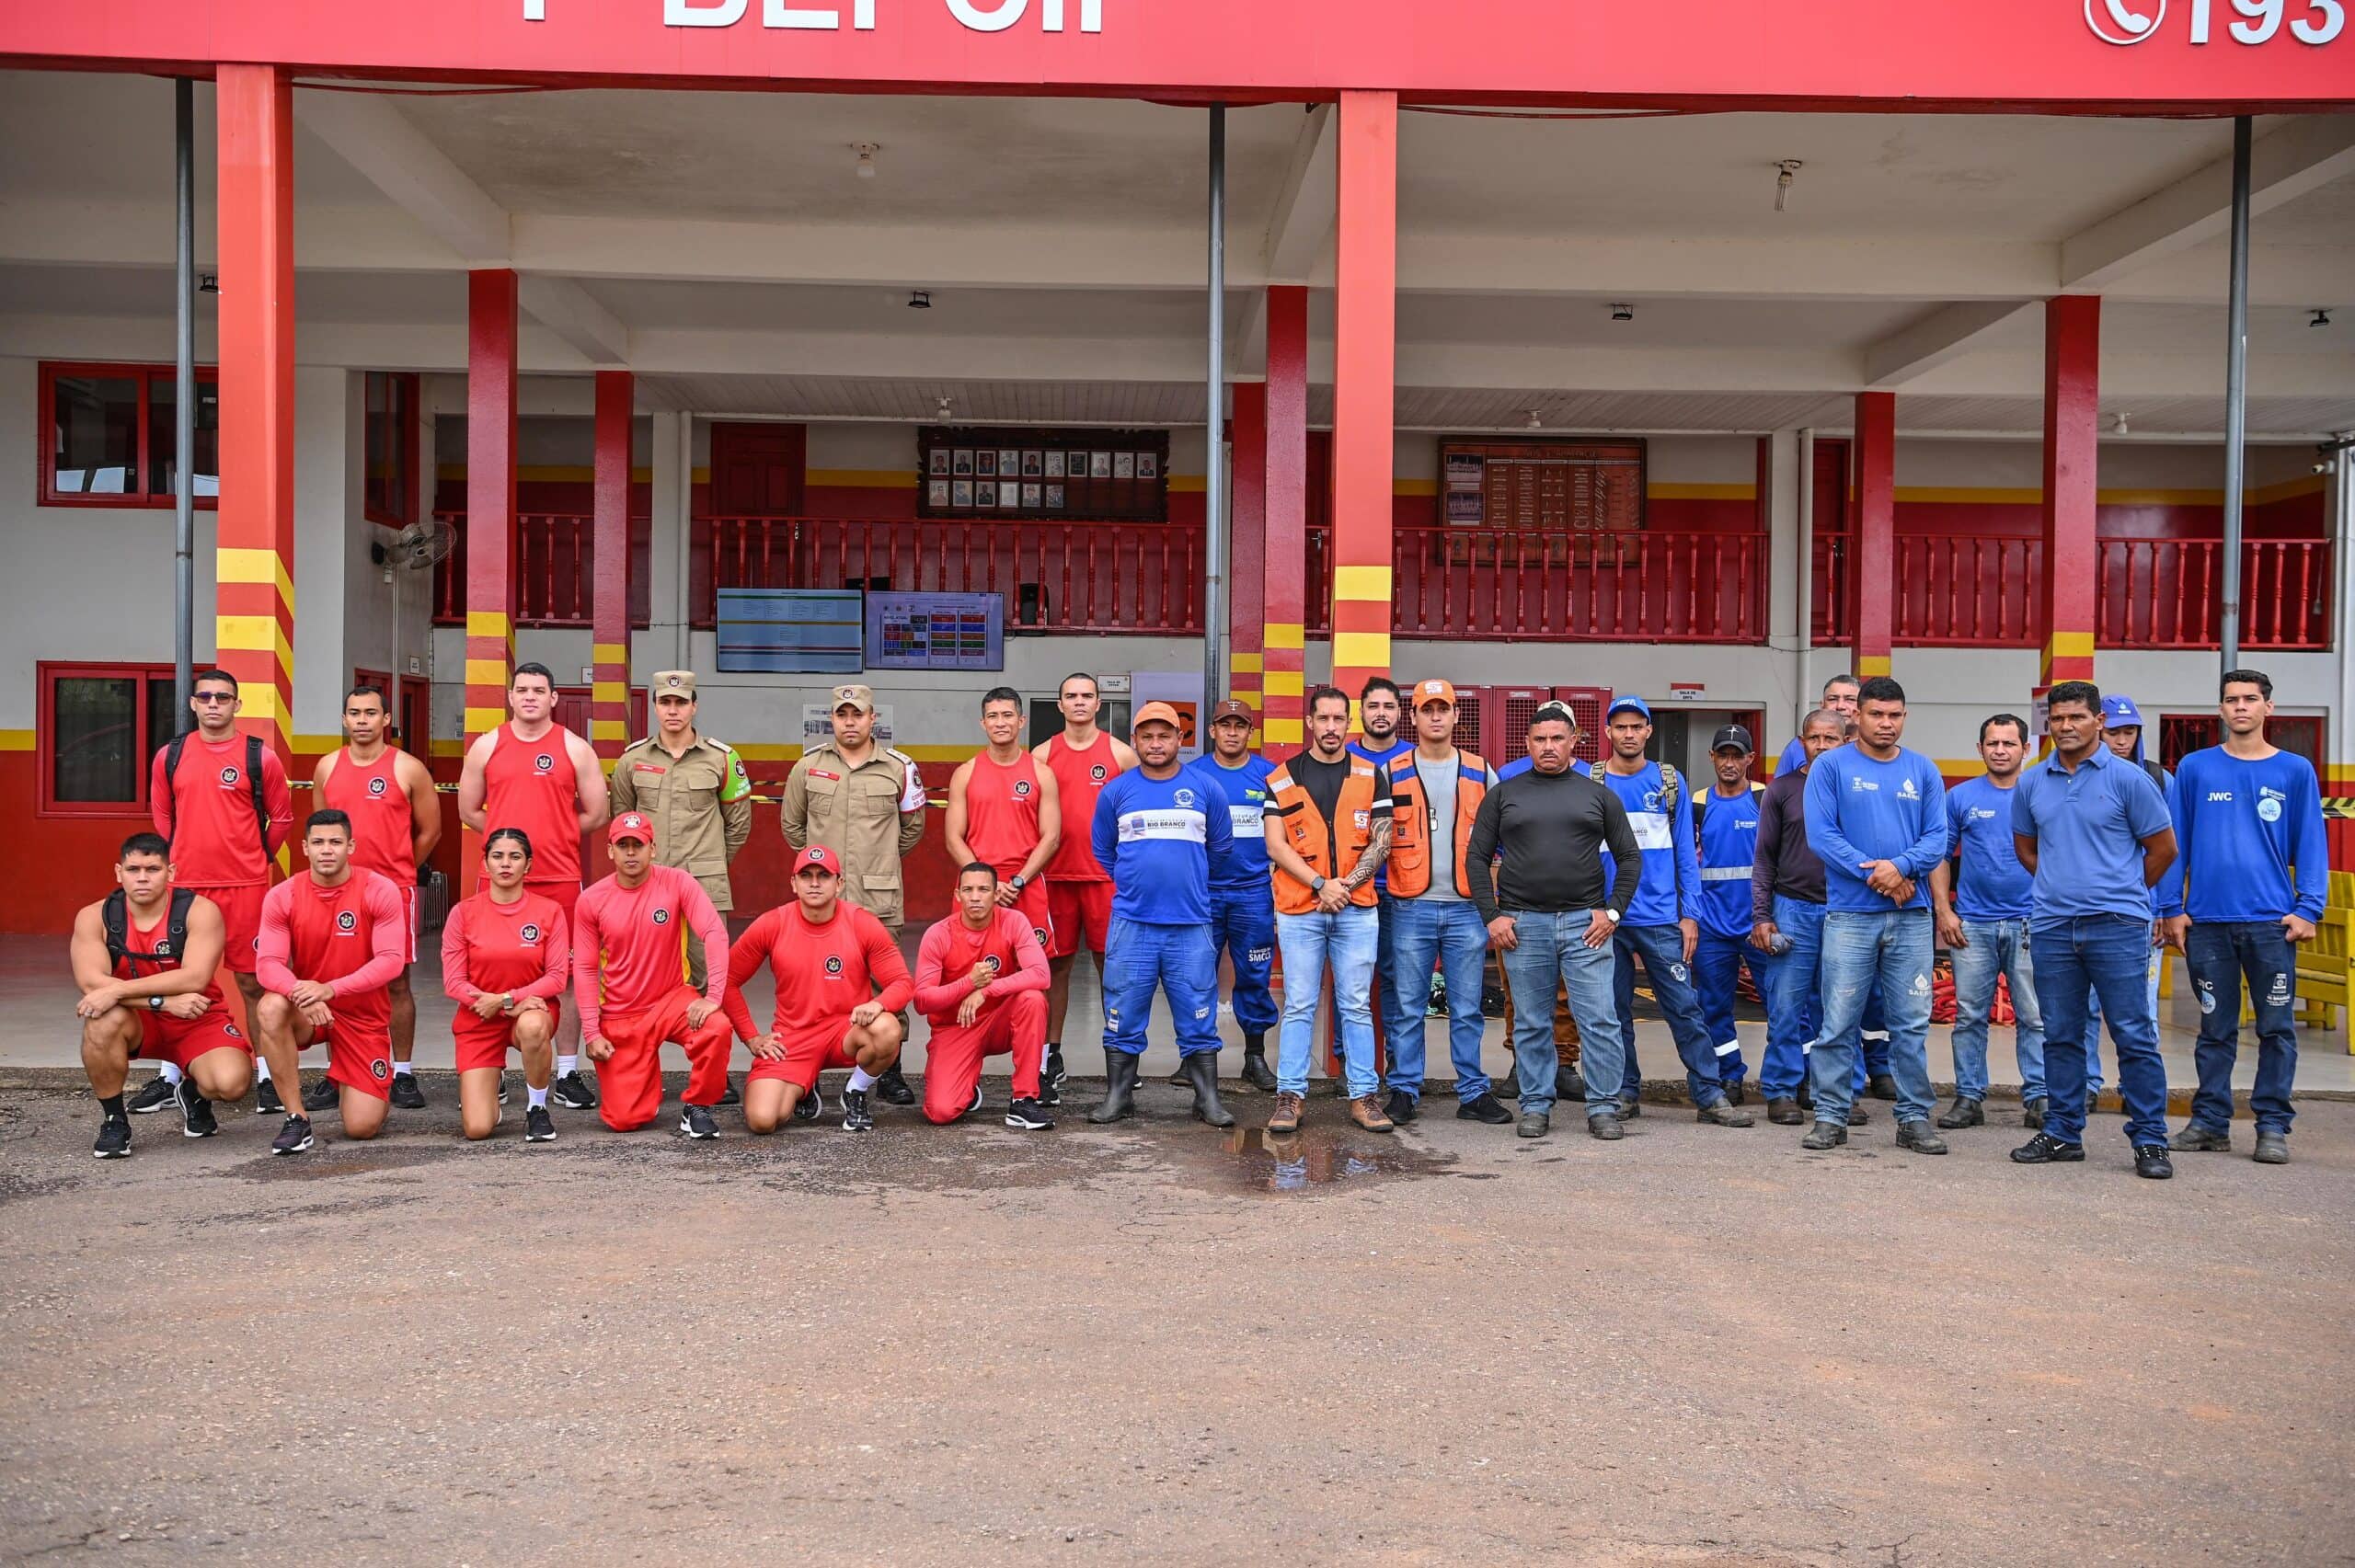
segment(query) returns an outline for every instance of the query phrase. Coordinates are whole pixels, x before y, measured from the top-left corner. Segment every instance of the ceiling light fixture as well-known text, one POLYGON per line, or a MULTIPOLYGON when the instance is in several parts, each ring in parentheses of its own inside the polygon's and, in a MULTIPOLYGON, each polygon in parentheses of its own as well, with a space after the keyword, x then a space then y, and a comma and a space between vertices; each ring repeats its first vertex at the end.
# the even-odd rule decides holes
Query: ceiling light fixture
POLYGON ((1774 210, 1778 212, 1785 211, 1786 196, 1793 183, 1795 175, 1803 166, 1803 161, 1797 159, 1783 159, 1775 163, 1777 169, 1774 210))
POLYGON ((1626 303, 1615 303, 1609 305, 1611 320, 1614 322, 1628 322, 1634 320, 1635 311, 1633 305, 1626 303))
POLYGON ((2120 411, 2112 416, 2111 430, 2113 434, 2123 436, 2129 434, 2130 415, 2124 411, 2120 411))
POLYGON ((879 150, 879 144, 868 141, 850 144, 856 156, 855 174, 859 179, 871 179, 876 177, 877 169, 875 155, 879 150))
POLYGON ((2328 310, 2324 308, 2317 308, 2313 311, 2309 323, 2310 327, 2328 327, 2331 324, 2331 318, 2328 310))
POLYGON ((929 291, 918 290, 913 291, 907 303, 908 308, 918 309, 932 309, 929 291))
POLYGON ((1534 408, 1527 410, 1526 428, 1530 429, 1542 429, 1543 426, 1539 410, 1534 408))
POLYGON ((951 398, 945 395, 937 399, 937 417, 941 422, 946 423, 951 419, 951 398))

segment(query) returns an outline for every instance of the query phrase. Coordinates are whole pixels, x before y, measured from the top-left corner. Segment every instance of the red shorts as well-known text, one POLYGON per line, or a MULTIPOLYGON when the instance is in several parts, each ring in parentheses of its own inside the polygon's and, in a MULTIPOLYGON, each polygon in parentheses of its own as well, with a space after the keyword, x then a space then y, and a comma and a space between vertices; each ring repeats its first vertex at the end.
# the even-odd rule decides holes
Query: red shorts
POLYGON ((1042 876, 1026 886, 1012 907, 1030 926, 1043 951, 1053 953, 1053 933, 1057 922, 1053 920, 1049 884, 1042 876))
POLYGON ((1048 950, 1051 957, 1062 958, 1076 954, 1083 935, 1089 950, 1101 957, 1106 949, 1114 890, 1109 880, 1072 882, 1049 879, 1048 891, 1053 945, 1048 950))
POLYGON ((418 961, 419 925, 419 890, 414 884, 403 885, 396 883, 403 900, 405 915, 405 928, 408 939, 406 961, 413 966, 418 961))
MULTIPOLYGON (((477 1015, 470 1007, 460 1003, 453 1024, 455 1070, 462 1072, 479 1069, 505 1067, 509 1051, 513 1048, 514 1017, 501 1015, 487 1020, 477 1015)), ((561 1018, 561 998, 546 999, 552 1024, 561 1018)))
POLYGON ((183 1020, 141 1009, 132 1013, 138 1036, 130 1054, 132 1059, 167 1062, 185 1071, 195 1059, 216 1049, 231 1048, 251 1055, 254 1047, 225 1005, 217 1004, 198 1019, 183 1020))
POLYGON ((236 974, 255 974, 262 903, 268 888, 260 884, 225 887, 191 887, 188 889, 212 900, 222 911, 224 928, 224 967, 236 974))
POLYGON ((301 1048, 307 1049, 324 1044, 329 1052, 328 1080, 377 1098, 388 1100, 393 1069, 389 1024, 362 1024, 340 1016, 323 1028, 316 1029, 301 1048))
POLYGON ((827 1070, 845 1070, 856 1067, 856 1057, 843 1043, 851 1024, 847 1013, 837 1022, 831 1022, 791 1036, 780 1036, 777 1042, 787 1052, 783 1059, 755 1057, 746 1082, 778 1079, 792 1083, 806 1093, 815 1084, 819 1073, 827 1070))

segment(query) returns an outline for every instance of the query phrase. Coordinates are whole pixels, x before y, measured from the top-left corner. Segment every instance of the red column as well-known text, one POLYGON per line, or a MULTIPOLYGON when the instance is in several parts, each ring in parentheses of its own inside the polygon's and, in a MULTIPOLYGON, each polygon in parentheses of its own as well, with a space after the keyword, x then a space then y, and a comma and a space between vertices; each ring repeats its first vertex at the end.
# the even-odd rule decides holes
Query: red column
POLYGON ((610 763, 627 743, 627 691, 629 677, 628 569, 628 505, 631 470, 634 377, 629 371, 598 371, 595 376, 592 656, 594 673, 592 699, 592 740, 600 758, 610 763))
POLYGON ((1863 392, 1855 399, 1855 539, 1851 578, 1855 598, 1855 672, 1861 678, 1891 673, 1895 558, 1893 532, 1894 393, 1863 392))
POLYGON ((1340 95, 1338 185, 1335 408, 1332 458, 1334 475, 1332 650, 1334 683, 1354 697, 1369 676, 1389 674, 1392 614, 1392 527, 1397 100, 1393 91, 1346 90, 1340 95))
POLYGON ((2099 324, 2101 302, 2098 296, 2059 296, 2047 301, 2045 310, 2044 453, 2041 499, 2042 575, 2039 596, 2043 635, 2039 686, 2092 678, 2100 571, 2097 531, 2099 324))
POLYGON ((1268 289, 1264 493, 1264 747, 1272 758, 1290 758, 1305 745, 1304 657, 1306 580, 1307 371, 1306 287, 1285 285, 1268 289))
POLYGON ((1265 615, 1267 450, 1267 389, 1264 382, 1232 384, 1230 512, 1231 516, 1229 660, 1231 694, 1251 705, 1257 732, 1264 723, 1263 653, 1265 615))
POLYGON ((292 641, 293 634, 294 464, 293 167, 290 77, 280 66, 224 63, 216 72, 218 245, 220 279, 219 434, 220 486, 216 572, 216 647, 219 665, 239 679, 243 727, 264 738, 288 761, 291 749, 292 641))
MULTIPOLYGON (((467 549, 465 736, 468 744, 503 723, 513 658, 517 409, 517 277, 510 269, 486 269, 469 274, 467 424, 467 549)), ((479 845, 467 844, 459 856, 465 888, 472 889, 479 874, 479 845)))

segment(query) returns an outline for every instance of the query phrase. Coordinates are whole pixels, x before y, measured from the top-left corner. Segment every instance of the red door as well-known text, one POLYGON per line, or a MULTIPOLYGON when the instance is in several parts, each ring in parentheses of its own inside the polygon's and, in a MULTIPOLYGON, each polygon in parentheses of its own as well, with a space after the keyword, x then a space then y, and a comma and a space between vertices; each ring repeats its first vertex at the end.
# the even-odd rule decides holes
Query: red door
POLYGON ((709 510, 712 516, 728 518, 797 516, 802 512, 806 465, 806 429, 798 423, 715 422, 710 429, 709 510))

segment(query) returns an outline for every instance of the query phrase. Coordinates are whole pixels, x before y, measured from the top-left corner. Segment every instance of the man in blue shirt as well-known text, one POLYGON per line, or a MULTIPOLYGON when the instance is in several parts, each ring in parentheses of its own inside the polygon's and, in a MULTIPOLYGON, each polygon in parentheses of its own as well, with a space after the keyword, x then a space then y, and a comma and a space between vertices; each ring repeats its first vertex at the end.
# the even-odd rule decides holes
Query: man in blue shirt
POLYGON ((2025 1125, 2040 1127, 2047 1098, 2042 1027, 2028 938, 2032 879, 2018 859, 2012 831, 2012 802, 2027 747, 2027 721, 2006 712, 1982 721, 1977 745, 1986 772, 1947 793, 1949 834, 1960 855, 1959 887, 1950 862, 1942 860, 1930 875, 1937 939, 1949 952, 1954 972, 1955 1020, 1951 1037, 1956 1076, 1956 1103, 1936 1124, 1945 1130, 1984 1125, 1983 1102, 1988 1087, 1987 1040, 1997 978, 2007 981, 2014 1019, 2025 1125))
POLYGON ((1932 920, 1922 884, 1945 856, 1948 838, 1942 776, 1929 758, 1901 746, 1906 713, 1904 690, 1889 676, 1873 676, 1861 683, 1855 739, 1808 765, 1805 804, 1807 841, 1823 864, 1827 906, 1822 934, 1823 1034, 1810 1058, 1815 1125, 1802 1141, 1804 1150, 1827 1150, 1847 1142, 1851 1082, 1866 1004, 1878 979, 1890 1036, 1890 1065, 1897 1093, 1897 1145, 1924 1154, 1944 1154, 1947 1147, 1931 1127, 1932 1095, 1925 1052, 1934 955, 1932 920))
POLYGON ((2259 1039, 2257 1072, 2249 1100, 2257 1132, 2254 1159, 2264 1163, 2286 1163, 2297 1052, 2292 1010, 2295 989, 2295 944, 2312 939, 2326 905, 2329 860, 2316 774, 2306 760, 2270 746, 2265 729, 2273 708, 2271 681, 2261 670, 2235 670, 2221 678, 2223 745, 2193 752, 2180 761, 2169 799, 2181 858, 2158 885, 2165 939, 2185 951, 2201 1016, 2195 1059, 2199 1082, 2190 1118, 2171 1142, 2176 1150, 2228 1150, 2240 984, 2245 976, 2259 1039))
MULTIPOLYGON (((1848 727, 1843 740, 1852 734, 1858 707, 1859 679, 1853 674, 1843 672, 1830 677, 1823 685, 1820 711, 1831 711, 1840 715, 1848 727)), ((1806 765, 1808 754, 1801 737, 1795 735, 1780 754, 1775 768, 1775 776, 1782 776, 1806 765)))
POLYGON ((1194 1115, 1215 1127, 1232 1127, 1235 1119, 1220 1104, 1215 1081, 1217 975, 1211 933, 1211 887, 1233 854, 1232 819, 1224 791, 1214 777, 1179 761, 1179 715, 1168 703, 1147 703, 1133 717, 1132 740, 1141 764, 1112 778, 1099 795, 1092 821, 1091 847, 1115 887, 1105 960, 1107 1098, 1086 1119, 1106 1124, 1131 1115, 1155 990, 1158 987, 1168 999, 1186 1075, 1195 1091, 1194 1115))
POLYGON ((1640 1115, 1641 1072, 1637 1059, 1633 1014, 1636 963, 1640 959, 1687 1070, 1688 1085, 1699 1121, 1735 1128, 1753 1125, 1752 1115, 1729 1102, 1719 1078, 1717 1053, 1701 1010, 1691 967, 1698 944, 1699 873, 1695 862, 1690 784, 1644 753, 1653 730, 1649 707, 1639 695, 1615 697, 1605 716, 1608 752, 1591 776, 1619 797, 1642 855, 1641 881, 1614 934, 1615 1001, 1625 1061, 1619 1093, 1622 1120, 1640 1115))
POLYGON ((2048 1104, 2043 1127, 2010 1156, 2022 1164, 2083 1162, 2089 990, 2097 992, 2119 1060, 2119 1077, 2137 1175, 2155 1180, 2172 1176, 2164 1120, 2167 1094, 2155 1020, 2143 987, 2154 934, 2149 895, 2177 854, 2165 797, 2143 771, 2103 746, 2101 693, 2090 681, 2062 681, 2046 699, 2053 756, 2027 770, 2013 795, 2013 828, 2019 859, 2033 876, 2029 944, 2045 1026, 2048 1104))
MULTIPOLYGON (((1358 700, 1358 715, 1363 737, 1348 744, 1347 753, 1373 764, 1379 777, 1387 780, 1392 761, 1414 749, 1413 738, 1406 727, 1401 688, 1388 677, 1373 676, 1365 682, 1358 700)), ((1375 873, 1378 917, 1374 1008, 1378 1045, 1389 1019, 1397 1016, 1404 1005, 1397 979, 1397 926, 1396 903, 1389 895, 1386 864, 1375 873)))
POLYGON ((1262 826, 1272 764, 1248 750, 1254 715, 1247 704, 1230 697, 1213 706, 1210 728, 1212 750, 1199 765, 1223 786, 1230 805, 1234 852, 1212 885, 1213 962, 1223 949, 1231 963, 1235 979, 1232 1006, 1246 1046, 1241 1076, 1255 1088, 1272 1093, 1277 1081, 1265 1058, 1266 1036, 1279 1020, 1269 984, 1275 941, 1274 909, 1262 826))
POLYGON ((1749 777, 1755 749, 1746 727, 1731 724, 1717 730, 1710 750, 1716 784, 1694 801, 1699 848, 1698 942, 1693 965, 1696 990, 1725 1095, 1736 1105, 1741 1104, 1746 1070, 1735 1017, 1735 1003, 1740 970, 1746 963, 1762 1000, 1771 994, 1774 959, 1748 943, 1753 926, 1752 884, 1757 843, 1761 793, 1749 777))

